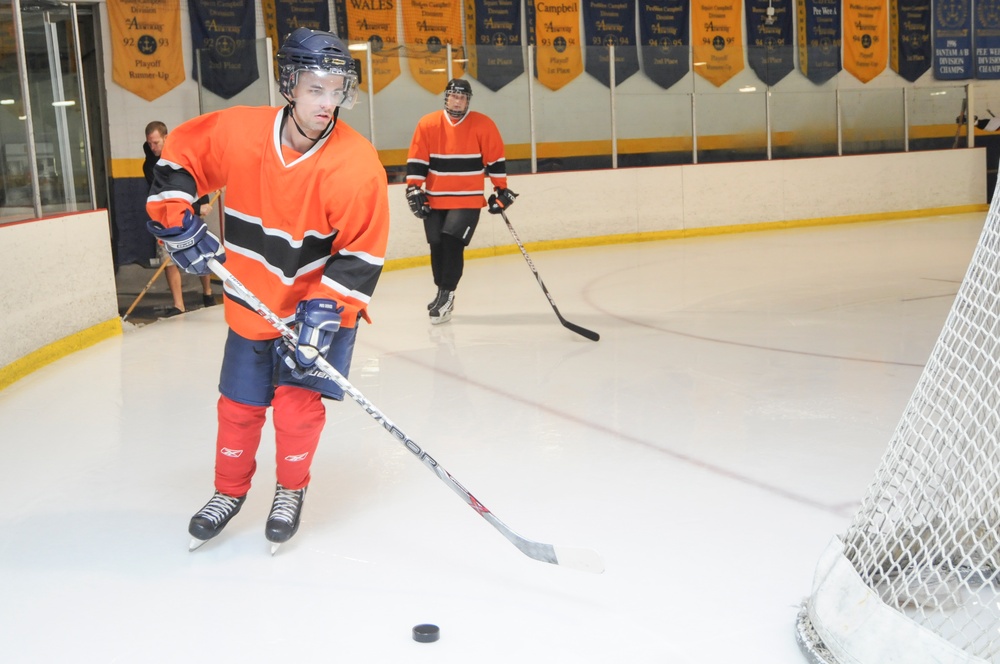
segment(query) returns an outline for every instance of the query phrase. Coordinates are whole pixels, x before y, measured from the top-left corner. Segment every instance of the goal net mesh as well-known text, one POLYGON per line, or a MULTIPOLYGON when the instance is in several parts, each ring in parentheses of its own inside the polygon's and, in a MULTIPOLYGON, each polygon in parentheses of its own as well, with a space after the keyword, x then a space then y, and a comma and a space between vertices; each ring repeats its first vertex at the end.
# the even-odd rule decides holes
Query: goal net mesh
POLYGON ((805 653, 817 662, 952 661, 956 662, 1000 662, 1000 413, 1000 191, 992 203, 972 260, 938 339, 858 511, 842 538, 834 540, 831 561, 821 569, 799 616, 798 637, 805 653))

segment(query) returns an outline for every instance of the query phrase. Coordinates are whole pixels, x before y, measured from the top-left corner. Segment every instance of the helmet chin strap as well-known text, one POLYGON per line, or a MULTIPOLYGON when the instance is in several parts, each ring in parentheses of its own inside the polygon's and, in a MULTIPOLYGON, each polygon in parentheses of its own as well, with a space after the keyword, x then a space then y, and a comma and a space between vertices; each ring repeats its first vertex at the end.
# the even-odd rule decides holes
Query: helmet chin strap
POLYGON ((335 107, 333 115, 327 125, 317 138, 312 138, 307 135, 300 126, 294 116, 293 110, 295 106, 295 101, 286 97, 288 104, 285 109, 283 124, 286 119, 290 117, 295 127, 302 137, 310 141, 314 144, 330 135, 335 127, 339 114, 340 107, 335 107))

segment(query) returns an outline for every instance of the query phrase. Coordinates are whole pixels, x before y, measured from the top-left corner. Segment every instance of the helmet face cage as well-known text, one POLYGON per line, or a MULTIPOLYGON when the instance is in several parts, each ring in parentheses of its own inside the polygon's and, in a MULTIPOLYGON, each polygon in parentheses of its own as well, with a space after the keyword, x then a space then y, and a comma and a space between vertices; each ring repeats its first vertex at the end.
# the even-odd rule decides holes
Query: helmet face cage
POLYGON ((446 112, 455 119, 459 119, 465 115, 468 111, 472 96, 472 88, 468 81, 461 79, 451 79, 448 83, 445 89, 444 96, 444 104, 446 112), (459 95, 465 97, 467 104, 465 109, 459 112, 449 109, 447 104, 448 100, 451 95, 459 95))
POLYGON ((277 62, 279 69, 279 90, 288 100, 298 82, 299 73, 303 71, 312 71, 318 74, 333 74, 344 78, 343 84, 336 106, 348 109, 352 108, 357 98, 359 82, 354 60, 341 40, 331 33, 311 30, 307 28, 299 28, 286 38, 277 55, 277 62))

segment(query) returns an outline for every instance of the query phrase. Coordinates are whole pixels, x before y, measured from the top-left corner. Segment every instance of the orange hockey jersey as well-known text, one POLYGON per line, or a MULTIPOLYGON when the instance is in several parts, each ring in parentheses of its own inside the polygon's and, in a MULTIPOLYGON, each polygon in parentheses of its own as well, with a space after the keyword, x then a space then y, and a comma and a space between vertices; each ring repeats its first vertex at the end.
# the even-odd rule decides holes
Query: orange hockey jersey
POLYGON ((503 141, 494 122, 484 114, 471 111, 455 124, 445 111, 441 110, 424 116, 417 124, 408 152, 406 178, 408 186, 423 186, 428 196, 429 206, 434 209, 481 208, 486 205, 483 189, 484 174, 489 177, 494 187, 506 188, 507 184, 503 141))
MULTIPOLYGON (((386 174, 371 143, 340 120, 331 134, 302 155, 281 146, 280 135, 284 110, 270 107, 235 107, 199 116, 174 128, 155 168, 155 176, 146 207, 152 219, 176 227, 199 194, 226 187, 223 231, 227 268, 270 309, 287 321, 292 319, 298 301, 325 297, 343 305, 342 326, 353 328, 360 312, 364 316, 384 264, 389 222, 386 174)), ((277 331, 234 292, 226 288, 225 313, 228 325, 243 337, 256 340, 275 338, 277 331)))

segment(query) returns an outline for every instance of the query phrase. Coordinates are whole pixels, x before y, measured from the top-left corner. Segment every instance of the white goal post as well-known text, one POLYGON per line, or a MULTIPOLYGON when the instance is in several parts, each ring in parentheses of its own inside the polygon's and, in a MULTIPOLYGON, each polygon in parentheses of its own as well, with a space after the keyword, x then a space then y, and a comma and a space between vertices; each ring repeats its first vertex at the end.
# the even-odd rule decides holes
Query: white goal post
POLYGON ((1000 314, 1000 190, 994 196, 974 255, 939 337, 857 513, 843 537, 834 538, 817 565, 811 594, 804 602, 796 623, 798 643, 809 660, 817 664, 892 664, 1000 662, 1000 314))

